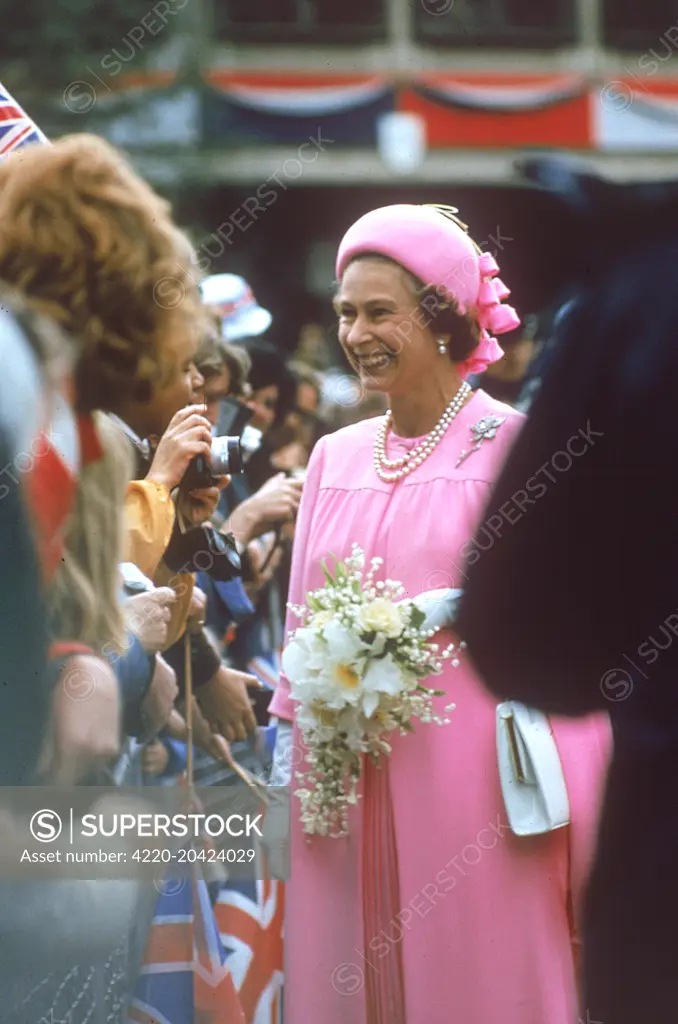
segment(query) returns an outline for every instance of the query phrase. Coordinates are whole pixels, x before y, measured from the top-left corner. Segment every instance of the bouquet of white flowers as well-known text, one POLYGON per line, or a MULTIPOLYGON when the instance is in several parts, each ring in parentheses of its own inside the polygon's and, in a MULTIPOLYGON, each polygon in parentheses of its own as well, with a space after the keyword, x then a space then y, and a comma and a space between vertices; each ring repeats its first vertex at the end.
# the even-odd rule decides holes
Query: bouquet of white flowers
POLYGON ((374 557, 366 574, 364 552, 354 543, 350 557, 334 564, 333 572, 322 562, 326 585, 308 594, 306 606, 289 606, 303 624, 291 636, 282 656, 282 667, 290 685, 291 697, 299 705, 296 719, 306 748, 306 769, 297 773, 304 832, 337 838, 347 834, 348 806, 357 802, 356 787, 361 775, 362 754, 377 759, 392 752, 385 735, 397 729, 403 734, 414 731, 413 720, 441 725, 450 723, 435 712, 431 699, 446 693, 426 687, 421 681, 442 671, 444 661, 451 658, 453 667, 459 664, 454 643, 441 650, 430 639, 438 630, 422 628, 427 615, 411 600, 403 600, 404 588, 395 581, 375 582, 375 577, 384 560, 374 557))

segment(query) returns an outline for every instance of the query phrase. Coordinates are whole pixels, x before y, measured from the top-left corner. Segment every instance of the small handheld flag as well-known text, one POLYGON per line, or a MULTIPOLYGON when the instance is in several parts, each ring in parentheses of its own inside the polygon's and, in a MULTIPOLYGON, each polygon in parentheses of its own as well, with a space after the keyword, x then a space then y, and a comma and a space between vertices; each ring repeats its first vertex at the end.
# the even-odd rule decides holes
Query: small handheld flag
POLYGON ((49 140, 0 82, 0 160, 21 147, 33 143, 49 144, 49 140))

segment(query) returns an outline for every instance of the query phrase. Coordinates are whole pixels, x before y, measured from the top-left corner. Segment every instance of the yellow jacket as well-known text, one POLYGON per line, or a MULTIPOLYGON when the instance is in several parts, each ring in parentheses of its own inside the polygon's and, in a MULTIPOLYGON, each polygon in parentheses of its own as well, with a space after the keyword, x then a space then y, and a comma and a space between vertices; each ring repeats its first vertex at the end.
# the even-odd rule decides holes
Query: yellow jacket
POLYGON ((172 608, 172 617, 169 628, 167 647, 175 643, 184 633, 195 580, 194 575, 172 573, 161 559, 169 543, 175 520, 175 507, 168 488, 164 485, 144 480, 137 480, 129 483, 124 507, 125 525, 125 547, 124 560, 132 562, 158 586, 171 586, 178 598, 172 608))

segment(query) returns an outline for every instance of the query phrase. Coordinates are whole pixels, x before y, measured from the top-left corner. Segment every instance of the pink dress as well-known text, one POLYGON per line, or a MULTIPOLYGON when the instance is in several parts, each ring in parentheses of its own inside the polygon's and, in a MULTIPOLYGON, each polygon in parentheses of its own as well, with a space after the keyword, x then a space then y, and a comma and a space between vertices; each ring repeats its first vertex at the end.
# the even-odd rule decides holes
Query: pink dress
MULTIPOLYGON (((552 719, 570 795, 572 825, 541 837, 519 838, 508 831, 498 778, 495 742, 495 703, 464 656, 458 669, 449 665, 435 683, 456 705, 449 726, 418 725, 416 733, 395 739, 386 770, 364 783, 376 789, 353 810, 347 839, 306 838, 300 828, 296 798, 292 806, 292 870, 286 897, 285 950, 285 1024, 575 1024, 578 1014, 575 926, 595 838, 597 815, 609 753, 610 733, 606 715, 570 721, 552 719), (382 990, 394 985, 399 995, 392 998, 382 990), (381 990, 382 1001, 375 1010, 375 991, 381 990)), ((373 465, 373 443, 379 419, 366 420, 322 439, 313 453, 298 522, 289 601, 303 604, 306 592, 323 584, 319 560, 331 553, 344 559, 355 540, 368 557, 384 558, 384 577, 402 581, 409 597, 432 588, 463 585, 464 549, 480 522, 493 483, 524 418, 480 391, 464 407, 431 457, 406 479, 392 485, 379 480, 373 465), (472 445, 470 427, 490 412, 506 418, 495 436, 456 467, 459 454, 472 445)), ((272 703, 271 713, 293 719, 294 707, 283 679, 272 703)), ((391 437, 388 455, 394 457, 417 441, 391 437)), ((489 545, 493 534, 479 534, 480 544, 489 545)), ((530 643, 530 624, 525 625, 525 642, 530 643)))

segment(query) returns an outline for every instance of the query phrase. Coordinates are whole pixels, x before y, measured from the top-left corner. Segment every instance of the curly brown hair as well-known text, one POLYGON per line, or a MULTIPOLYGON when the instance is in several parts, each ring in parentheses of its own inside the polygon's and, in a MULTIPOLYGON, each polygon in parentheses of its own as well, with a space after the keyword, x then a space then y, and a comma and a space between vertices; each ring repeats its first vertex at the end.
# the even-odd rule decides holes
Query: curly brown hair
POLYGON ((62 137, 52 145, 34 145, 13 154, 0 165, 0 278, 20 291, 31 306, 54 319, 74 337, 78 350, 76 371, 77 403, 79 410, 107 409, 122 396, 148 400, 167 372, 163 359, 163 344, 177 331, 202 332, 204 319, 190 241, 173 223, 169 203, 156 194, 136 173, 116 149, 100 138, 86 133, 62 137))

